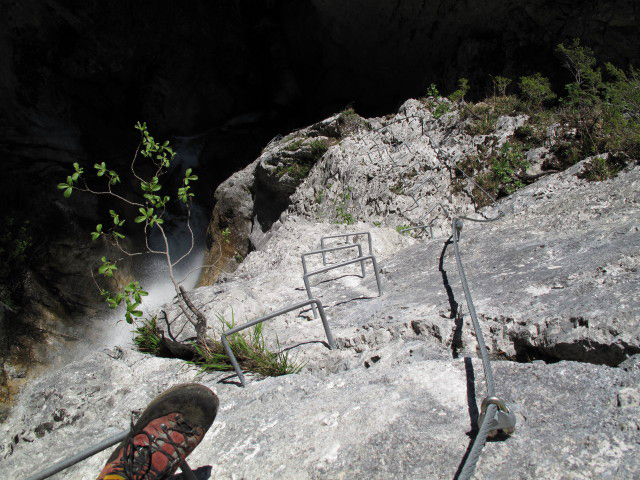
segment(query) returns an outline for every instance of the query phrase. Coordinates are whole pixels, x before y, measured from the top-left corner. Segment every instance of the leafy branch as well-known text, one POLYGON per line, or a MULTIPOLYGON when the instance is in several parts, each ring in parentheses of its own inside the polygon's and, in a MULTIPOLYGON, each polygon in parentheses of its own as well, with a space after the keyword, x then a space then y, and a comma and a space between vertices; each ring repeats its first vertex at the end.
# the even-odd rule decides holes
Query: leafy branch
MULTIPOLYGON (((168 141, 159 143, 149 133, 146 124, 138 122, 134 127, 141 133, 141 139, 130 165, 132 178, 128 183, 140 186, 134 197, 122 184, 122 179, 116 170, 112 169, 104 162, 94 164, 94 178, 89 179, 83 167, 77 163, 73 164, 74 171, 56 187, 69 199, 74 191, 98 195, 106 195, 113 198, 114 202, 136 207, 138 213, 133 219, 133 225, 141 225, 145 240, 140 251, 130 251, 122 243, 127 238, 123 230, 126 220, 123 214, 114 207, 109 210, 110 224, 100 222, 91 233, 92 242, 104 238, 126 256, 156 254, 164 257, 168 270, 168 274, 177 295, 179 308, 197 332, 197 344, 206 345, 207 318, 191 303, 180 282, 175 279, 174 268, 192 252, 194 247, 194 235, 190 223, 190 209, 193 196, 190 183, 199 180, 190 167, 186 170, 180 186, 174 196, 162 193, 161 179, 167 172, 176 156, 168 141), (177 260, 173 261, 164 219, 166 208, 172 199, 181 202, 187 209, 186 222, 191 241, 188 251, 177 260), (162 240, 161 247, 151 248, 148 235, 156 228, 162 240), (147 177, 138 171, 149 171, 149 167, 139 168, 139 161, 151 164, 153 173, 147 177), (93 186, 103 184, 102 188, 93 186)), ((104 301, 113 309, 125 305, 125 320, 129 323, 142 316, 141 298, 149 294, 135 280, 111 292, 101 286, 92 272, 95 282, 104 301)), ((113 260, 103 256, 97 270, 98 277, 117 281, 118 262, 123 259, 113 260)))

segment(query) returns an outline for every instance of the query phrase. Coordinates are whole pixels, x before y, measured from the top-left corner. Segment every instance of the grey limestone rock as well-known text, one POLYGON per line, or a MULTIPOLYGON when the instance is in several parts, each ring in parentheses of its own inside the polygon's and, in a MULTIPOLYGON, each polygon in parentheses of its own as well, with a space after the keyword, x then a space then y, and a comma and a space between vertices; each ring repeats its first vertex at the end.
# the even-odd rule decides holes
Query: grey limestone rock
MULTIPOLYGON (((366 129, 330 148, 292 195, 290 208, 264 234, 236 271, 212 285, 191 291, 191 298, 209 318, 212 336, 221 334, 217 315, 243 323, 306 298, 300 255, 318 248, 321 235, 344 234, 366 245, 356 232, 371 231, 384 294, 380 297, 370 263, 363 279, 357 264, 311 277, 311 293, 324 304, 338 349, 328 350, 322 325, 309 308, 274 318, 264 328, 270 348, 284 348, 303 368, 300 374, 269 378, 247 373, 248 386, 242 389, 232 372, 199 374, 196 368, 177 360, 154 358, 123 348, 89 354, 28 384, 1 430, 3 472, 19 479, 122 429, 161 390, 186 381, 198 381, 216 390, 222 404, 217 420, 188 461, 192 468, 211 467, 211 478, 232 479, 427 479, 456 478, 475 433, 480 405, 487 389, 450 239, 452 216, 503 217, 489 224, 464 221, 458 246, 489 352, 498 396, 511 406, 519 423, 512 437, 499 436, 486 444, 473 478, 536 479, 638 478, 640 474, 640 390, 639 271, 640 165, 631 165, 613 179, 593 184, 577 177, 585 163, 543 178, 477 213, 464 195, 424 195, 423 212, 436 200, 446 204, 431 235, 417 239, 397 233, 390 212, 386 217, 366 201, 353 203, 359 222, 352 225, 336 224, 317 206, 315 185, 324 185, 328 201, 339 201, 349 185, 354 199, 371 198, 401 213, 402 193, 376 197, 374 188, 388 188, 388 179, 379 172, 393 170, 389 156, 401 154, 390 150, 363 169, 360 163, 370 161, 357 144, 376 144, 366 129)), ((448 137, 439 129, 446 124, 457 130, 455 114, 415 121, 405 114, 421 111, 421 103, 408 101, 396 123, 374 118, 371 128, 388 128, 389 136, 422 151, 421 169, 411 183, 429 177, 442 190, 448 187, 447 163, 458 148, 472 148, 473 141, 460 130, 448 137), (448 149, 450 157, 436 154, 448 149)), ((104 452, 56 476, 60 479, 94 478, 109 453, 104 452)), ((176 327, 181 327, 177 310, 169 303, 162 308, 176 327)), ((251 210, 249 196, 239 200, 239 216, 251 210)), ((354 256, 346 250, 328 259, 331 263, 354 256)), ((321 258, 309 259, 309 269, 322 268, 321 258)), ((509 132, 519 120, 503 122, 509 132)), ((243 181, 252 182, 248 169, 243 181)))

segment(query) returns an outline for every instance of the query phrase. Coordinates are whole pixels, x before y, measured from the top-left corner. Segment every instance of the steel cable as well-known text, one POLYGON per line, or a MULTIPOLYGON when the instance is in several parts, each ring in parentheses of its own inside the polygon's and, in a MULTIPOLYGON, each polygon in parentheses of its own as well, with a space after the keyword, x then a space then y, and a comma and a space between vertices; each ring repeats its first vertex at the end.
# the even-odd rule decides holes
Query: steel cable
MULTIPOLYGON (((487 387, 487 397, 495 397, 495 385, 491 366, 484 338, 478 321, 477 316, 462 263, 458 244, 459 236, 459 232, 462 227, 462 219, 466 220, 483 223, 496 221, 504 215, 501 211, 496 217, 487 219, 481 219, 466 217, 458 217, 453 219, 452 224, 452 236, 457 266, 464 292, 466 301, 476 336, 481 355, 487 387)), ((457 480, 466 480, 470 478, 474 471, 483 447, 486 442, 487 436, 491 428, 491 420, 496 413, 496 406, 492 404, 488 408, 484 421, 481 426, 475 439, 471 450, 459 475, 457 480)))
POLYGON ((497 409, 496 405, 491 404, 488 408, 485 420, 480 427, 468 456, 462 469, 458 477, 458 480, 468 480, 474 472, 476 466, 483 448, 487 440, 488 434, 492 427, 490 419, 496 414, 497 409))

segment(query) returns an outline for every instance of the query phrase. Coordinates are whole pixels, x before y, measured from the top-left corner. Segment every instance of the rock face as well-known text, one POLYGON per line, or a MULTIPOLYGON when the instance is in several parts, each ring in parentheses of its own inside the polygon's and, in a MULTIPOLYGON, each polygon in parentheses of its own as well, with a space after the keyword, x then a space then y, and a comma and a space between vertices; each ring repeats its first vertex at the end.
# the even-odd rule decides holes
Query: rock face
MULTIPOLYGON (((416 100, 408 100, 399 110, 398 115, 365 120, 352 113, 344 112, 288 136, 267 146, 259 158, 221 184, 216 193, 216 202, 208 232, 210 244, 207 264, 212 264, 231 242, 221 237, 221 232, 228 228, 235 248, 242 256, 260 246, 266 232, 292 202, 290 212, 319 221, 350 224, 363 220, 390 227, 428 225, 430 234, 441 235, 450 228, 447 220, 450 211, 473 212, 471 188, 454 189, 454 182, 457 172, 454 166, 460 158, 477 153, 485 145, 501 146, 527 118, 501 117, 491 135, 471 136, 455 111, 437 119, 425 104, 416 100), (321 162, 311 172, 304 182, 289 171, 307 155, 305 145, 314 142, 322 142, 329 147, 321 162)), ((236 262, 227 262, 226 270, 234 270, 236 262)), ((215 271, 204 278, 215 280, 215 271)))
MULTIPOLYGON (((138 120, 147 121, 154 133, 163 138, 172 136, 192 162, 198 162, 197 198, 210 210, 213 205, 210 188, 198 191, 200 185, 215 186, 254 159, 260 147, 272 136, 355 104, 358 111, 374 116, 392 110, 406 97, 422 95, 432 81, 444 91, 453 89, 459 77, 469 77, 475 95, 484 95, 489 75, 517 76, 540 70, 561 86, 563 82, 552 49, 557 43, 578 37, 593 48, 599 59, 625 66, 635 63, 640 39, 637 1, 614 0, 586 6, 576 0, 557 2, 457 2, 412 0, 403 2, 314 0, 300 1, 242 0, 144 6, 129 1, 106 5, 74 1, 32 0, 2 3, 0 19, 0 147, 3 174, 0 180, 1 224, 16 224, 11 236, 25 226, 33 243, 25 267, 15 284, 23 311, 5 322, 13 344, 19 343, 39 359, 57 355, 61 350, 39 351, 58 341, 47 332, 37 339, 29 334, 14 338, 17 331, 33 332, 36 328, 85 336, 77 319, 92 311, 95 299, 82 256, 67 254, 92 249, 74 234, 96 224, 96 210, 107 211, 110 205, 61 204, 55 184, 65 177, 72 162, 91 164, 104 161, 114 167, 126 165, 137 142, 132 126, 138 120), (29 307, 37 303, 45 305, 45 312, 29 307)), ((217 231, 210 234, 229 271, 250 249, 242 238, 220 244, 217 231)), ((258 221, 264 230, 274 220, 285 201, 258 221)), ((245 232, 247 225, 228 224, 232 232, 245 232)), ((214 222, 225 224, 224 211, 214 222)), ((269 175, 257 177, 269 184, 269 175)))
MULTIPOLYGON (((321 235, 344 234, 367 247, 362 231, 370 231, 384 293, 380 297, 370 262, 362 279, 358 264, 311 277, 311 293, 324 304, 338 349, 328 350, 322 325, 309 308, 272 319, 264 326, 269 345, 284 349, 304 366, 300 374, 265 379, 249 373, 244 390, 231 373, 201 374, 181 361, 148 357, 125 347, 82 354, 82 358, 29 384, 2 429, 3 470, 13 477, 23 477, 124 428, 160 390, 181 382, 198 381, 216 390, 222 404, 217 420, 188 462, 204 478, 380 479, 455 478, 476 430, 480 402, 486 395, 486 385, 449 236, 453 216, 503 217, 492 223, 464 222, 460 242, 461 256, 490 353, 498 395, 512 407, 518 422, 515 435, 486 443, 474 478, 637 478, 640 474, 640 401, 640 311, 638 258, 640 202, 640 166, 632 163, 614 179, 592 184, 578 177, 587 160, 566 171, 544 177, 476 214, 468 190, 450 191, 456 149, 472 148, 480 138, 466 136, 451 114, 436 121, 414 101, 408 101, 395 118, 375 119, 328 148, 290 197, 290 205, 258 240, 251 240, 258 206, 243 185, 255 185, 258 166, 277 168, 288 160, 281 154, 294 138, 269 146, 253 166, 227 180, 224 189, 245 193, 229 218, 243 218, 252 249, 234 273, 224 274, 216 284, 195 289, 190 296, 209 318, 212 336, 220 333, 219 315, 238 324, 306 299, 299 255, 318 248, 321 235), (432 225, 432 234, 400 236, 394 226, 418 221, 438 201, 444 206, 432 225), (432 186, 413 205, 407 192, 425 182, 432 186), (375 192, 401 181, 403 187, 383 198, 375 192), (417 172, 412 177, 399 174, 410 164, 417 172), (352 202, 337 209, 347 191, 352 202)), ((108 450, 60 474, 57 478, 94 478, 109 454, 108 450)), ((522 119, 503 119, 492 143, 503 142, 522 119)), ((181 330, 177 309, 170 303, 163 308, 176 330, 181 330)), ((352 251, 329 256, 329 263, 354 257, 352 251)), ((309 258, 310 271, 322 267, 321 257, 309 258)))

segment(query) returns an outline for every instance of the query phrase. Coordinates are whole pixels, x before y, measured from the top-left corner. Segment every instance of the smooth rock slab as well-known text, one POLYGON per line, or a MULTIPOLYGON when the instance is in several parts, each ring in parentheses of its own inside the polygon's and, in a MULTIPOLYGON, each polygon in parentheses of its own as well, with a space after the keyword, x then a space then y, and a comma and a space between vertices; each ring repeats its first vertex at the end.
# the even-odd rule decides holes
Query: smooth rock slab
MULTIPOLYGON (((217 383, 225 374, 206 375, 198 380, 214 389, 222 401, 218 417, 202 443, 188 459, 192 468, 212 466, 211 478, 222 479, 378 479, 453 478, 471 441, 468 435, 478 412, 474 398, 484 396, 484 380, 480 361, 462 358, 447 360, 427 360, 409 364, 356 369, 321 377, 305 374, 252 381, 245 390, 228 383, 217 383)), ((636 478, 640 474, 638 432, 639 407, 632 404, 619 405, 618 399, 637 387, 640 377, 638 371, 572 362, 519 364, 512 362, 493 362, 497 383, 504 397, 514 404, 519 424, 513 437, 486 444, 475 478, 521 479, 556 478, 636 478)), ((10 455, 5 442, 3 473, 19 479, 49 466, 54 459, 75 452, 127 427, 131 410, 140 411, 156 393, 176 383, 192 380, 196 373, 179 361, 156 359, 127 351, 121 359, 100 353, 47 376, 25 390, 24 407, 2 430, 13 445, 10 455), (81 415, 76 421, 61 422, 42 436, 36 435, 31 426, 60 417, 61 409, 81 415), (21 433, 14 430, 21 426, 31 429, 21 433), (152 375, 155 382, 141 383, 152 375)), ((60 479, 94 479, 110 451, 106 451, 54 477, 60 479)))

